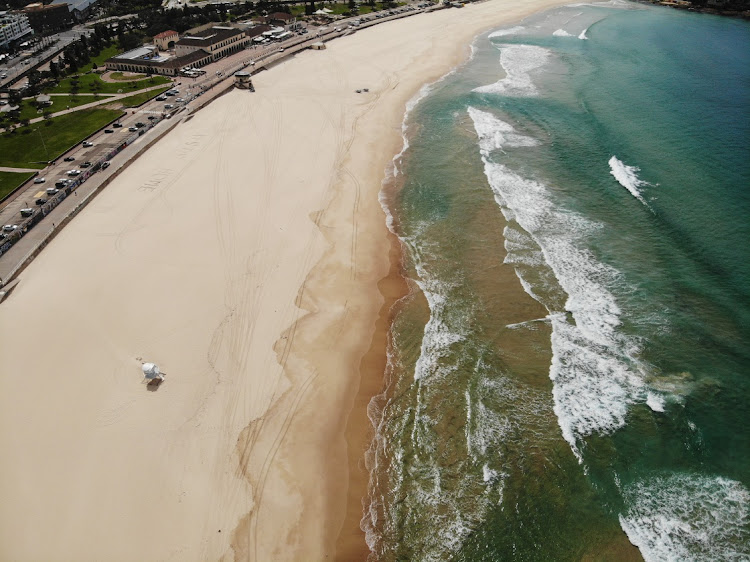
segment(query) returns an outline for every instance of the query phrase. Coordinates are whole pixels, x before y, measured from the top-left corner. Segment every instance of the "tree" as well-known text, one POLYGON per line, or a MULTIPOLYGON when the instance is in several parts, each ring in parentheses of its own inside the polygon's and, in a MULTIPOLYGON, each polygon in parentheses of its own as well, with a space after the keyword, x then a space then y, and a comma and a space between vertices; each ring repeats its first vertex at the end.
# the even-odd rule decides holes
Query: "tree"
POLYGON ((142 42, 140 37, 134 33, 124 33, 119 36, 118 39, 121 47, 125 50, 131 50, 141 46, 142 42))
POLYGON ((10 105, 16 106, 20 106, 23 98, 20 90, 10 89, 8 96, 10 105))

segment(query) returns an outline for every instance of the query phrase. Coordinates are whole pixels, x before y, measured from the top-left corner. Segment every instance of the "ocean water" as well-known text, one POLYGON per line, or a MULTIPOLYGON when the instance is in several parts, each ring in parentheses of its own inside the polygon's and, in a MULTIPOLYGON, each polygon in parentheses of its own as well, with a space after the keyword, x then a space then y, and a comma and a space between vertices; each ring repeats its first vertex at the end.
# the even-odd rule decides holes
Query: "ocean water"
POLYGON ((381 195, 390 226, 402 241, 410 294, 399 302, 391 331, 385 391, 371 401, 369 414, 377 433, 368 456, 372 476, 363 525, 374 560, 750 560, 750 249, 750 24, 742 21, 616 1, 603 4, 579 4, 548 12, 477 38, 470 61, 419 94, 404 123, 405 146, 381 195))

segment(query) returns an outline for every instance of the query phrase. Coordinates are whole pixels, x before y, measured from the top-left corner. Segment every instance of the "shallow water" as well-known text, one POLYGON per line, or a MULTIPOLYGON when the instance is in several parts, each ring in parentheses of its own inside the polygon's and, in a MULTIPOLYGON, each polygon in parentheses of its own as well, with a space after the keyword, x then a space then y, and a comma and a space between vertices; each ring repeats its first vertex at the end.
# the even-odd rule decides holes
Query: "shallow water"
POLYGON ((742 422, 749 418, 750 264, 750 26, 747 22, 612 1, 605 5, 576 5, 548 12, 477 39, 473 60, 436 84, 407 115, 406 149, 395 161, 395 180, 383 190, 383 203, 404 246, 406 270, 413 286, 392 327, 386 392, 371 403, 370 414, 377 431, 369 512, 362 521, 375 558, 385 560, 565 560, 569 559, 740 560, 750 559, 750 440, 742 422))

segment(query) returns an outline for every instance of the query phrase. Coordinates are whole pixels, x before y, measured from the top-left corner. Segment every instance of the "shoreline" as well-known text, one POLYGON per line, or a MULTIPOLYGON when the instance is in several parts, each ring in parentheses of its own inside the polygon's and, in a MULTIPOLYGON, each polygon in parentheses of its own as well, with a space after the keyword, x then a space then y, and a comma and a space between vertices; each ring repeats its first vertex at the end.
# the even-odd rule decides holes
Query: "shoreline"
POLYGON ((10 454, 2 469, 1 549, 5 557, 48 559, 318 559, 369 554, 359 525, 369 474, 361 469, 371 428, 367 416, 368 394, 378 385, 391 312, 389 303, 401 290, 399 243, 387 229, 378 197, 384 172, 401 145, 404 108, 423 85, 438 79, 470 56, 468 45, 481 32, 565 3, 545 0, 519 7, 494 0, 459 10, 444 10, 367 29, 329 44, 324 55, 310 51, 255 77, 256 93, 229 91, 160 140, 99 195, 26 270, 25 278, 0 310, 0 337, 11 351, 0 358, 1 383, 9 390, 0 404, 0 445, 10 454), (169 377, 159 392, 149 393, 136 381, 140 358, 159 363, 169 377), (12 391, 11 373, 34 372, 21 397, 12 391), (53 336, 37 354, 40 321, 53 336), (145 187, 155 169, 163 178, 156 187, 145 187), (352 93, 361 86, 370 87, 368 96, 352 93))

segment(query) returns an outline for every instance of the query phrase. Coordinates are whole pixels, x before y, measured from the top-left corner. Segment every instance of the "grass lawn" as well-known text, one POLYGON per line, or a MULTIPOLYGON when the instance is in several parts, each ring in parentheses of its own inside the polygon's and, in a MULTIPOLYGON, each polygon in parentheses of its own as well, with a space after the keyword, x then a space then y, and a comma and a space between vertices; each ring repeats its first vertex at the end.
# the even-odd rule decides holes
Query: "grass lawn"
POLYGON ((112 80, 121 81, 140 80, 148 77, 144 74, 134 74, 126 77, 123 73, 124 72, 116 71, 110 74, 109 76, 112 80))
MULTIPOLYGON (((108 96, 103 96, 95 97, 91 95, 80 96, 66 95, 64 96, 51 96, 51 101, 53 101, 53 105, 46 108, 43 110, 53 113, 65 110, 68 106, 71 108, 101 100, 108 96)), ((44 113, 38 113, 33 100, 24 100, 21 106, 20 119, 26 118, 30 119, 42 117, 44 113)))
POLYGON ((60 116, 19 129, 15 134, 5 133, 0 136, 0 166, 32 168, 43 168, 47 161, 56 159, 64 152, 119 116, 124 115, 122 111, 102 109, 86 109, 73 113, 60 116))
POLYGON ((171 88, 171 86, 166 86, 166 87, 148 91, 123 98, 117 101, 122 103, 124 107, 136 107, 155 97, 171 88))
MULTIPOLYGON (((98 74, 85 74, 78 76, 78 88, 80 93, 121 93, 134 92, 154 85, 171 83, 170 79, 163 76, 154 76, 148 80, 117 83, 109 83, 102 81, 98 74)), ((72 78, 65 78, 53 89, 47 93, 71 93, 72 89, 72 78)))
POLYGON ((91 61, 86 65, 79 69, 79 73, 85 73, 93 70, 94 62, 99 68, 103 68, 106 60, 122 52, 123 50, 114 45, 109 47, 105 47, 97 56, 91 58, 91 61))
POLYGON ((32 173, 0 172, 0 199, 4 198, 9 193, 29 178, 35 174, 32 173))

